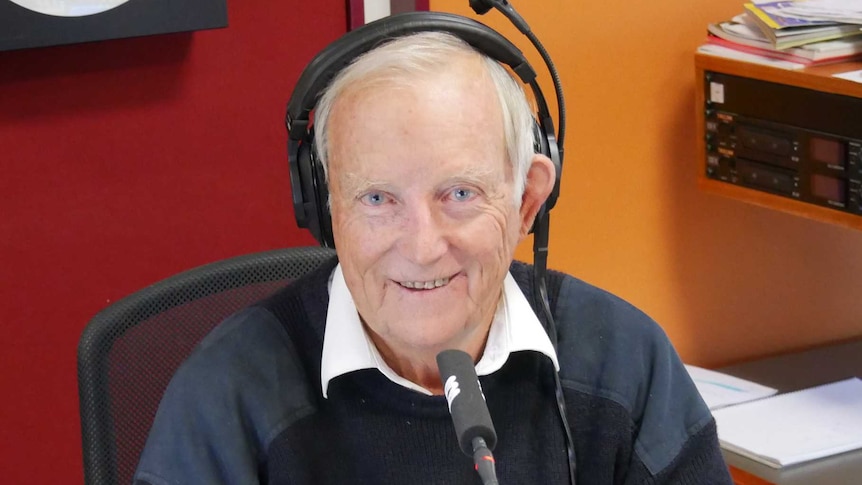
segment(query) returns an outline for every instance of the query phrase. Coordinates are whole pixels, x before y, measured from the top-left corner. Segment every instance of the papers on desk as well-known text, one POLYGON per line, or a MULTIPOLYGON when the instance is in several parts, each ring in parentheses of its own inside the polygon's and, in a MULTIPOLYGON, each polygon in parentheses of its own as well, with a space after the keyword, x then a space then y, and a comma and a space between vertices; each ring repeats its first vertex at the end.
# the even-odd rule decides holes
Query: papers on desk
POLYGON ((858 377, 717 410, 713 413, 717 423, 719 439, 722 447, 772 467, 777 468, 862 448, 862 381, 858 377))
POLYGON ((737 404, 770 396, 775 394, 778 390, 749 381, 713 371, 690 365, 685 365, 699 392, 711 411, 730 405, 737 404))
POLYGON ((788 70, 796 70, 806 68, 805 64, 784 60, 777 59, 741 51, 717 45, 709 44, 703 44, 697 48, 697 52, 708 55, 742 61, 757 64, 765 65, 788 70))
POLYGON ((862 70, 855 70, 846 72, 833 74, 833 77, 844 79, 859 83, 862 83, 862 70))
MULTIPOLYGON (((819 21, 829 21, 858 24, 862 24, 862 9, 859 4, 858 0, 808 0, 804 2, 799 1, 789 2, 783 2, 775 8, 773 13, 777 15, 782 15, 801 19, 805 19, 819 21)), ((753 3, 762 3, 757 0, 753 3)))

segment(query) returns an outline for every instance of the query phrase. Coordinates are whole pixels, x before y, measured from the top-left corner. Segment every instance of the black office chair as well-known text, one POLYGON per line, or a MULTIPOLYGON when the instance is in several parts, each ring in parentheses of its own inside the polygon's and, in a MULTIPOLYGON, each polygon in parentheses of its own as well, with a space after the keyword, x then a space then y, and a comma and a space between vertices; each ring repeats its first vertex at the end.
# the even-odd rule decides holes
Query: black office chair
POLYGON ((191 269, 141 290, 113 304, 93 317, 82 334, 78 349, 78 376, 85 482, 89 485, 130 484, 141 452, 163 393, 174 372, 202 338, 225 317, 267 296, 286 284, 308 272, 333 255, 335 251, 316 247, 297 247, 242 256, 191 269))

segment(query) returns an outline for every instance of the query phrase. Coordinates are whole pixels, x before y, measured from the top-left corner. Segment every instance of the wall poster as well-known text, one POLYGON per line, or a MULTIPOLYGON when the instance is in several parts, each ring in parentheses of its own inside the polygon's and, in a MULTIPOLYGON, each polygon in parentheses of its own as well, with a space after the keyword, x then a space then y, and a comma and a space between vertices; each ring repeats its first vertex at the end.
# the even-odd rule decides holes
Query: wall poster
POLYGON ((227 27, 227 11, 226 0, 0 0, 0 51, 57 45, 158 34, 227 27))

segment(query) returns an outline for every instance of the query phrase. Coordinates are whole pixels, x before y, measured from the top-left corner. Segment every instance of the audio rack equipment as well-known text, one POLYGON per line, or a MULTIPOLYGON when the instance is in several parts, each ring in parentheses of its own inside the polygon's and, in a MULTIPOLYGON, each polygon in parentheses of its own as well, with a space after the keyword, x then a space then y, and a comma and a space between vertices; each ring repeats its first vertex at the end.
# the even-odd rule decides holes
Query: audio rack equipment
MULTIPOLYGON (((820 78, 829 74, 797 72, 783 72, 779 69, 763 66, 749 67, 740 61, 714 60, 698 54, 699 111, 698 127, 703 160, 701 182, 719 192, 716 183, 737 186, 747 190, 728 189, 727 193, 740 194, 751 202, 814 217, 824 214, 822 208, 841 215, 825 216, 828 220, 862 228, 862 94, 862 84, 857 88, 847 87, 850 81, 820 78), (821 88, 821 84, 827 87, 839 85, 842 91, 821 88), (776 200, 775 196, 796 202, 783 203, 776 200), (819 207, 811 210, 802 209, 805 205, 819 207)), ((844 69, 862 69, 862 64, 846 64, 844 69)))

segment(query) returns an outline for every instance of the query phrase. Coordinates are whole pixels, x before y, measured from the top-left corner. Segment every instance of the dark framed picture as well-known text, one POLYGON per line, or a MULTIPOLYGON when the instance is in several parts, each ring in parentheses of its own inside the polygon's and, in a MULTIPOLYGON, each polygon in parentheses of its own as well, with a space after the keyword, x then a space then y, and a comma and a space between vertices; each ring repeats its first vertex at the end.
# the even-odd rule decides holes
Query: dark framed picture
POLYGON ((226 0, 0 0, 0 50, 10 50, 159 34, 227 27, 227 9, 226 0))
POLYGON ((429 0, 349 0, 348 5, 348 26, 350 30, 370 22, 386 16, 398 13, 413 11, 427 11, 429 8, 429 0))

